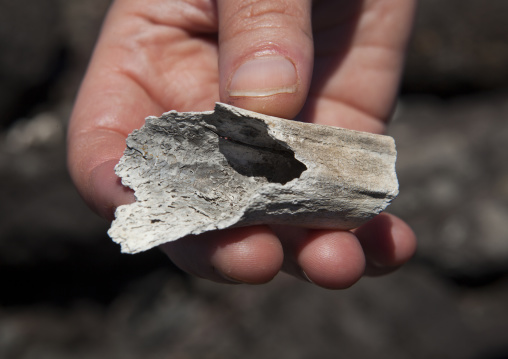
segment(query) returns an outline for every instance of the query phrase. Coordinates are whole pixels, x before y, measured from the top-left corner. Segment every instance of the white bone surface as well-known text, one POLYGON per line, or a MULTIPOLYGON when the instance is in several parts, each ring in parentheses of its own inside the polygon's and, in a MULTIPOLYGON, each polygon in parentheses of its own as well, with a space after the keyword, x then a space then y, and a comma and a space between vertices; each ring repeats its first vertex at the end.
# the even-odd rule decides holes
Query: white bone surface
POLYGON ((136 253, 185 236, 228 227, 258 224, 283 224, 319 228, 350 229, 358 227, 382 211, 398 193, 398 185, 395 169, 396 154, 394 141, 391 137, 287 120, 263 115, 217 102, 214 112, 190 113, 169 112, 159 117, 148 117, 143 127, 129 135, 125 152, 115 170, 122 179, 122 183, 135 191, 137 202, 118 207, 108 235, 121 246, 123 252, 136 253))

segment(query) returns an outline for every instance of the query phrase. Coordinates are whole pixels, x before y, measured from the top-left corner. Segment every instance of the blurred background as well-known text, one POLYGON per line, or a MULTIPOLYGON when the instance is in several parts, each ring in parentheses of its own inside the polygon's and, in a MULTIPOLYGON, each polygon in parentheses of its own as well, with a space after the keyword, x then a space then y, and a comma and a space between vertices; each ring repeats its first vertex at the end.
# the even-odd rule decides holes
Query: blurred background
POLYGON ((72 104, 110 0, 0 0, 0 359, 121 358, 244 358, 465 358, 508 359, 508 29, 507 24, 508 4, 507 0, 421 0, 398 109, 389 133, 396 138, 399 154, 397 163, 401 194, 389 209, 410 223, 420 239, 416 257, 400 271, 384 278, 366 278, 347 291, 326 291, 281 274, 269 285, 252 287, 219 285, 180 274, 158 250, 136 255, 122 255, 105 233, 109 225, 89 211, 73 188, 65 168, 65 130, 72 104))

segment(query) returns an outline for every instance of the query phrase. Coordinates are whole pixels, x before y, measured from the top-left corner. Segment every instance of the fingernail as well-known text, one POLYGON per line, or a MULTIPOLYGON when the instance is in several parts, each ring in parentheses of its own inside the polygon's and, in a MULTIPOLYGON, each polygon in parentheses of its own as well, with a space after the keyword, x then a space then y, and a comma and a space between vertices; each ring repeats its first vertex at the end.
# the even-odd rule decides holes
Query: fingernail
POLYGON ((245 282, 238 279, 234 278, 229 275, 226 274, 214 267, 214 271, 218 274, 223 278, 228 281, 234 284, 246 284, 245 282))
POLYGON ((255 58, 246 62, 239 67, 231 79, 228 90, 230 96, 237 97, 264 97, 284 93, 295 93, 297 89, 298 78, 294 64, 286 58, 281 56, 265 56, 255 58))
POLYGON ((309 277, 304 270, 301 270, 301 272, 304 278, 309 282, 313 284, 315 283, 309 278, 309 277))

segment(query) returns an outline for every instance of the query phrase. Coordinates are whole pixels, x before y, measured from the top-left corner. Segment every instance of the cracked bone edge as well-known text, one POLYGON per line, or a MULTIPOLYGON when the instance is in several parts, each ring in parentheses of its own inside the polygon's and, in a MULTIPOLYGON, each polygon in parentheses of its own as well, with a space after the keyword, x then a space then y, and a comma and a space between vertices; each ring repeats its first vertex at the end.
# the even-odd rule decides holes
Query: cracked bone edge
POLYGON ((125 152, 115 169, 123 184, 135 190, 136 202, 118 207, 108 235, 121 246, 122 252, 137 253, 167 242, 217 229, 258 224, 277 224, 345 230, 358 227, 385 209, 398 193, 398 184, 395 169, 396 152, 393 138, 334 127, 297 122, 263 115, 217 102, 214 111, 179 113, 175 111, 168 112, 159 117, 148 117, 141 129, 135 130, 128 136, 125 152))

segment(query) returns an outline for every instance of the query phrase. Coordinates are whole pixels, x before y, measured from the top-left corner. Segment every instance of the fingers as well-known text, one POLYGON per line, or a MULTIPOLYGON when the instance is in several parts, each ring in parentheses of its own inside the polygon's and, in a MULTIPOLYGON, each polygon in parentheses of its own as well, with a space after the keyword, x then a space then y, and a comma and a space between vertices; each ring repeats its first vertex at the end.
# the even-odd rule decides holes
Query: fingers
POLYGON ((304 230, 293 227, 280 227, 274 226, 274 230, 278 235, 283 245, 285 255, 283 269, 292 275, 329 289, 344 289, 349 287, 359 280, 364 274, 374 276, 386 274, 395 270, 410 259, 414 254, 416 247, 416 239, 414 234, 407 224, 395 216, 383 213, 353 232, 330 230, 304 230))
POLYGON ((274 233, 264 226, 239 228, 193 236, 164 245, 163 249, 177 266, 191 274, 218 282, 260 284, 270 281, 281 268, 289 274, 328 289, 344 289, 353 285, 365 274, 373 276, 386 274, 395 270, 411 258, 416 250, 416 238, 409 226, 395 216, 383 213, 353 232, 332 230, 308 230, 294 227, 280 226, 271 226, 274 233))
POLYGON ((356 238, 351 232, 328 230, 309 230, 306 234, 294 236, 281 235, 285 253, 284 270, 294 276, 299 277, 322 287, 330 289, 344 289, 349 287, 359 280, 364 273, 365 265, 365 258, 361 246, 356 238))
POLYGON ((406 223, 397 217, 386 213, 382 213, 361 227, 354 231, 354 232, 361 244, 368 260, 368 264, 366 272, 367 275, 380 275, 389 273, 393 271, 409 260, 414 254, 416 250, 416 237, 414 233, 406 223))
POLYGON ((310 84, 313 62, 313 51, 311 21, 311 0, 290 0, 286 1, 260 0, 255 1, 249 0, 218 0, 219 24, 219 53, 220 95, 221 101, 240 107, 270 115, 287 118, 294 118, 304 104, 310 84))
POLYGON ((363 131, 380 133, 384 132, 384 126, 390 118, 393 110, 404 60, 405 50, 410 34, 416 2, 415 0, 371 0, 367 1, 343 1, 315 2, 314 11, 315 20, 314 25, 315 63, 312 86, 307 103, 302 113, 302 119, 325 125, 338 126, 363 131))
POLYGON ((189 236, 183 239, 168 243, 161 247, 173 262, 183 270, 197 276, 218 282, 260 284, 270 281, 280 270, 283 260, 283 253, 281 245, 276 236, 266 226, 253 226, 206 233, 198 236, 189 236))

